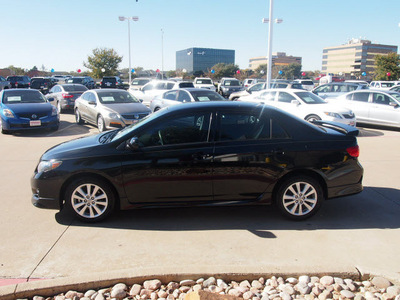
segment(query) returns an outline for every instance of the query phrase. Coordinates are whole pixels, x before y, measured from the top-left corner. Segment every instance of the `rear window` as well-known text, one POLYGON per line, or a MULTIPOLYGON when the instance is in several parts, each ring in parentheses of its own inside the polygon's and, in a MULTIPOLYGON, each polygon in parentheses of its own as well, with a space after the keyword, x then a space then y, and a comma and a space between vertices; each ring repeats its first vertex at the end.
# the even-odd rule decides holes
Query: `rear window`
POLYGON ((115 83, 116 82, 116 78, 114 77, 104 77, 103 80, 103 82, 111 82, 115 83))
POLYGON ((197 79, 196 82, 196 84, 212 84, 212 81, 209 79, 197 79))
POLYGON ((194 87, 193 83, 189 82, 183 82, 179 84, 179 87, 182 88, 187 88, 194 87))
POLYGON ((67 86, 63 86, 64 90, 68 92, 82 92, 88 90, 88 88, 82 85, 65 85, 67 86))
POLYGON ((131 85, 135 85, 133 86, 140 85, 140 86, 144 85, 150 81, 146 79, 136 79, 132 81, 131 85))
POLYGON ((240 86, 240 82, 237 80, 226 80, 223 85, 226 86, 240 86))

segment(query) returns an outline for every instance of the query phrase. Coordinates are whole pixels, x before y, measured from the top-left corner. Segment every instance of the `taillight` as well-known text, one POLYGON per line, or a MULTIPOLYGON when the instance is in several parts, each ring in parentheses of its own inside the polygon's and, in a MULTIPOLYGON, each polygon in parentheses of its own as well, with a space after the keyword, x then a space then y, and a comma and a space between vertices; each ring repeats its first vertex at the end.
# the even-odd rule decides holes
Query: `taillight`
POLYGON ((16 89, 18 87, 18 83, 16 81, 15 85, 16 89))
POLYGON ((74 98, 72 97, 74 96, 66 93, 63 93, 62 96, 64 99, 70 98, 74 98))
POLYGON ((346 149, 347 153, 351 156, 356 158, 359 157, 359 147, 357 144, 356 146, 350 147, 346 149))

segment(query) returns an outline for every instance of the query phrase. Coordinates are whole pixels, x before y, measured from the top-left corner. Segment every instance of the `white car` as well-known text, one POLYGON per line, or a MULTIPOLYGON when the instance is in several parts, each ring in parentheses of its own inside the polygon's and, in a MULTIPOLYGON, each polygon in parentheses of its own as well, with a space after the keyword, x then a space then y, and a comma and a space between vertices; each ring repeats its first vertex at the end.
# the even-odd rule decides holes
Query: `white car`
POLYGON ((208 89, 214 91, 216 91, 216 88, 212 80, 213 79, 201 77, 196 77, 193 83, 195 88, 203 88, 208 89))
POLYGON ((206 89, 190 88, 184 88, 180 89, 176 89, 165 92, 162 94, 157 96, 151 101, 150 106, 150 110, 153 112, 168 106, 185 103, 192 102, 220 101, 225 101, 226 99, 217 93, 206 89))
POLYGON ((285 111, 308 121, 320 120, 337 122, 352 126, 356 126, 356 119, 354 114, 351 110, 336 104, 329 104, 316 95, 308 91, 295 89, 269 89, 262 92, 257 96, 251 99, 248 97, 243 98, 244 101, 255 102, 261 103, 277 107, 285 111))
POLYGON ((150 78, 142 77, 137 78, 133 79, 131 83, 130 82, 129 90, 135 91, 133 90, 138 90, 144 86, 146 84, 151 81, 153 80, 150 78))
POLYGON ((292 82, 300 83, 301 84, 303 89, 310 91, 312 91, 313 90, 315 85, 314 86, 314 82, 310 79, 297 79, 292 82))
POLYGON ((370 89, 371 90, 364 90, 354 91, 328 101, 331 103, 336 103, 347 107, 353 110, 356 115, 357 122, 368 124, 400 127, 400 93, 393 91, 381 89, 374 90, 370 89))
POLYGON ((396 83, 395 81, 372 81, 370 84, 370 88, 373 89, 389 89, 397 84, 396 83))
POLYGON ((173 81, 161 80, 155 80, 150 82, 149 82, 139 89, 137 90, 133 90, 129 89, 128 92, 133 96, 140 100, 143 104, 149 106, 152 99, 156 96, 168 90, 172 90, 177 82, 173 81))

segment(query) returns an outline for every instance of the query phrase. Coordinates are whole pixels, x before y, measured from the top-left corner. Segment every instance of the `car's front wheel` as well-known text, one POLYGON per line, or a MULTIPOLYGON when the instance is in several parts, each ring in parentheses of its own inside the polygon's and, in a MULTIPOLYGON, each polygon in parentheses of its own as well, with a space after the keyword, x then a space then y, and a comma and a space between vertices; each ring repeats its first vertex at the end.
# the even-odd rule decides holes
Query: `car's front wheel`
POLYGON ((313 115, 308 115, 305 119, 306 121, 311 122, 321 120, 321 119, 318 115, 312 114, 313 115))
POLYGON ((104 118, 100 115, 99 115, 97 119, 97 125, 99 132, 104 132, 106 129, 104 118))
POLYGON ((79 219, 88 222, 96 222, 105 218, 113 211, 115 202, 115 196, 108 183, 100 179, 88 177, 84 177, 73 182, 67 188, 65 195, 66 205, 79 219))
POLYGON ((277 191, 275 199, 275 202, 278 206, 282 214, 287 217, 294 220, 303 220, 310 217, 316 213, 320 207, 324 197, 322 188, 319 182, 313 178, 308 176, 297 175, 289 178, 282 182, 277 191))

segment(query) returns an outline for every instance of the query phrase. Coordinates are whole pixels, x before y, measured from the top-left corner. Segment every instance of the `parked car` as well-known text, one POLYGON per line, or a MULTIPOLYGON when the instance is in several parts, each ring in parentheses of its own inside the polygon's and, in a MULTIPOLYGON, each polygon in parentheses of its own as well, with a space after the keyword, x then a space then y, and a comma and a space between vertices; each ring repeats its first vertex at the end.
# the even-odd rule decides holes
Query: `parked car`
POLYGON ((30 86, 30 81, 31 81, 30 77, 24 75, 22 76, 17 75, 19 76, 9 76, 7 77, 7 81, 9 81, 11 85, 11 88, 29 88, 30 86))
MULTIPOLYGON (((234 101, 239 99, 243 101, 245 101, 247 96, 249 100, 258 97, 261 92, 265 90, 266 90, 267 84, 262 82, 254 85, 249 88, 242 91, 232 93, 229 97, 230 100, 234 101)), ((292 89, 296 89, 303 90, 301 83, 291 82, 272 81, 270 84, 270 88, 273 89, 281 88, 292 89)))
POLYGON ((124 90, 114 89, 97 89, 84 92, 80 97, 75 100, 75 116, 77 125, 86 122, 97 125, 99 131, 102 132, 109 129, 121 128, 139 121, 150 113, 150 109, 145 106, 137 99, 124 90))
POLYGON ((196 77, 193 83, 195 88, 201 88, 208 89, 212 91, 216 91, 216 88, 212 80, 213 79, 202 77, 196 77))
POLYGON ((389 89, 397 84, 393 81, 372 81, 370 84, 370 88, 375 89, 389 89))
POLYGON ((224 97, 229 97, 231 93, 239 91, 243 89, 241 85, 240 81, 234 78, 221 78, 220 82, 218 85, 218 87, 217 92, 224 97))
POLYGON ((59 126, 59 114, 55 106, 52 105, 38 90, 32 89, 5 89, 0 92, 0 120, 1 130, 4 135, 13 132, 34 129, 43 129, 58 130, 59 126))
POLYGON ((91 222, 99 221, 109 216, 116 209, 142 208, 158 206, 176 206, 254 204, 276 204, 284 216, 297 220, 303 220, 315 214, 326 199, 355 194, 362 191, 363 169, 358 161, 359 151, 356 137, 358 129, 345 125, 320 122, 314 125, 270 106, 259 105, 251 103, 224 101, 212 101, 185 105, 174 105, 150 115, 137 124, 102 134, 94 135, 63 143, 48 150, 42 155, 31 180, 32 202, 38 208, 69 209, 81 220, 91 222))
POLYGON ((333 83, 324 84, 317 87, 312 90, 313 93, 324 99, 329 98, 334 98, 351 91, 363 89, 368 89, 368 86, 358 84, 354 83, 336 82, 333 82, 333 83))
POLYGON ((82 95, 82 93, 88 90, 88 88, 81 84, 58 84, 51 88, 49 92, 45 97, 55 105, 60 113, 66 110, 74 110, 75 100, 82 95))
MULTIPOLYGON (((309 91, 293 89, 270 89, 264 91, 249 101, 259 103, 270 105, 274 106, 305 120, 311 122, 317 120, 329 121, 341 123, 351 126, 356 126, 356 119, 354 113, 349 109, 333 103, 329 104, 319 97, 309 91)), ((245 97, 243 101, 247 101, 245 97)))
POLYGON ((374 90, 360 90, 351 92, 330 100, 330 101, 347 107, 353 110, 356 116, 357 123, 398 127, 400 127, 400 95, 398 92, 387 90, 374 90))
POLYGON ((80 84, 85 86, 89 89, 93 89, 96 87, 96 83, 93 78, 92 78, 89 76, 82 76, 78 77, 73 77, 66 79, 65 83, 74 84, 80 84))
POLYGON ((138 90, 144 86, 144 85, 153 80, 150 78, 134 78, 130 84, 129 90, 138 90))
POLYGON ((39 90, 42 94, 47 94, 52 87, 56 84, 56 82, 50 78, 46 77, 32 77, 31 80, 30 84, 30 88, 39 90))
POLYGON ((315 85, 314 86, 314 82, 310 79, 296 79, 292 82, 301 84, 302 88, 308 91, 312 91, 313 90, 315 85))
POLYGON ((396 85, 394 86, 389 89, 390 91, 394 91, 400 93, 400 85, 396 85))
POLYGON ((1 75, 0 77, 0 91, 4 89, 8 89, 11 88, 11 83, 3 77, 1 75))
POLYGON ((117 76, 106 76, 104 77, 103 77, 100 83, 100 88, 117 88, 122 89, 125 87, 121 78, 117 76))
POLYGON ((243 81, 243 86, 245 89, 257 83, 264 82, 265 82, 265 79, 252 78, 248 78, 243 81))
POLYGON ((205 89, 200 88, 186 88, 184 89, 176 89, 165 92, 162 94, 157 96, 151 101, 150 106, 151 111, 154 112, 162 108, 172 105, 191 102, 217 101, 225 101, 226 99, 217 93, 213 91, 205 89))
POLYGON ((166 80, 155 80, 146 84, 141 88, 138 90, 129 90, 132 96, 133 96, 138 99, 144 104, 147 106, 150 106, 150 103, 153 98, 157 95, 161 94, 166 91, 169 90, 173 89, 175 87, 176 81, 166 80))

